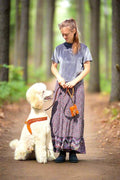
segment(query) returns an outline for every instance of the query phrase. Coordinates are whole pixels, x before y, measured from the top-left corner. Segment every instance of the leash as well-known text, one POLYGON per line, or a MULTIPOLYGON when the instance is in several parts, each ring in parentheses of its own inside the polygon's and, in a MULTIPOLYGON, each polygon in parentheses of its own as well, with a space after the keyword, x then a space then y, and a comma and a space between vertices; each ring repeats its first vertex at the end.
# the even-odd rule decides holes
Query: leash
MULTIPOLYGON (((55 103, 58 91, 60 87, 60 84, 59 87, 58 87, 56 92, 55 97, 53 104, 49 106, 49 107, 45 109, 45 111, 49 110, 55 103)), ((67 93, 68 92, 70 96, 73 103, 74 104, 73 100, 72 99, 72 98, 74 94, 74 88, 72 88, 72 96, 69 90, 69 88, 67 88, 65 96, 67 93)))
POLYGON ((49 110, 55 103, 58 91, 60 87, 60 85, 57 89, 55 96, 54 101, 52 105, 45 109, 45 111, 49 110))
POLYGON ((72 88, 72 95, 70 92, 69 88, 67 88, 66 93, 67 95, 67 92, 70 96, 73 104, 74 104, 73 99, 72 100, 74 93, 74 88, 72 88))
MULTIPOLYGON (((68 93, 70 97, 73 104, 74 105, 70 107, 70 109, 72 117, 77 116, 75 115, 79 114, 79 112, 76 104, 74 103, 73 98, 74 92, 74 88, 72 88, 72 93, 71 93, 69 88, 67 88, 66 91, 65 95, 68 93)), ((45 111, 49 110, 55 103, 58 91, 60 87, 61 86, 59 86, 56 92, 53 104, 49 107, 45 109, 45 111)))
POLYGON ((30 134, 32 134, 32 131, 30 125, 35 122, 42 121, 48 120, 47 119, 47 117, 39 117, 41 118, 36 118, 30 119, 27 121, 25 121, 25 123, 27 126, 27 128, 30 134))

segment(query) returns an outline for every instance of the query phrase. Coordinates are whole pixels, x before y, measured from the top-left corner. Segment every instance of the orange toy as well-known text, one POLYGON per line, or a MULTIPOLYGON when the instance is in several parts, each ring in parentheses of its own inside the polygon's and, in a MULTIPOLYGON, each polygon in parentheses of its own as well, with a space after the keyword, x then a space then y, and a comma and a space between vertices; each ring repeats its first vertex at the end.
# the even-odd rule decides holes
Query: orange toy
POLYGON ((77 108, 77 107, 76 103, 75 105, 72 99, 74 92, 74 88, 72 88, 72 95, 69 90, 68 88, 67 91, 69 94, 71 98, 73 104, 74 105, 70 107, 70 109, 72 117, 77 116, 75 115, 79 114, 79 112, 77 108))
POLYGON ((79 112, 77 108, 77 105, 75 103, 74 105, 70 107, 70 109, 72 117, 77 116, 75 115, 79 114, 79 112))

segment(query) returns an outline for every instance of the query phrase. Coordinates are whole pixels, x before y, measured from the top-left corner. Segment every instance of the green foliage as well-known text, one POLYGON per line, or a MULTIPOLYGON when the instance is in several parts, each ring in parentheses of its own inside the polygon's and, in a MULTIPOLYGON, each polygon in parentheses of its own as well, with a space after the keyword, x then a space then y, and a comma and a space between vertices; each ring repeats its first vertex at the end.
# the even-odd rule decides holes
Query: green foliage
POLYGON ((12 64, 10 67, 10 78, 9 76, 10 80, 11 81, 15 81, 13 80, 18 81, 22 81, 23 79, 22 74, 23 76, 23 68, 21 67, 14 67, 12 64))
POLYGON ((9 80, 12 81, 18 81, 23 80, 23 76, 22 78, 23 74, 23 68, 19 66, 17 67, 13 66, 15 65, 10 65, 4 64, 0 66, 0 67, 9 68, 9 80))
POLYGON ((17 67, 13 66, 15 65, 10 65, 8 66, 9 68, 9 72, 10 70, 9 76, 9 80, 12 81, 23 81, 23 68, 19 66, 17 67))
POLYGON ((16 101, 17 101, 21 98, 25 98, 25 94, 27 89, 27 86, 26 86, 24 81, 23 80, 22 73, 23 75, 22 68, 20 67, 15 67, 12 65, 5 65, 4 63, 3 67, 9 68, 9 82, 3 81, 4 82, 0 82, 0 105, 1 105, 5 102, 11 102, 9 103, 16 101))
POLYGON ((27 89, 26 85, 25 85, 24 81, 17 81, 7 82, 3 81, 5 82, 0 82, 0 105, 1 105, 5 102, 11 102, 9 103, 16 101, 17 101, 21 98, 25 98, 25 93, 27 89))
POLYGON ((34 68, 34 65, 30 64, 28 70, 28 78, 29 76, 28 83, 30 84, 42 81, 46 81, 47 80, 46 73, 45 75, 46 69, 45 71, 46 67, 47 66, 43 65, 37 69, 34 68))
MULTIPOLYGON (((15 67, 12 65, 7 65, 5 64, 1 66, 9 69, 9 82, 3 81, 5 82, 0 82, 0 104, 1 106, 4 102, 8 102, 10 103, 16 101, 17 101, 21 98, 25 98, 25 94, 26 94, 27 87, 24 81, 23 80, 23 71, 22 67, 15 67)), ((46 67, 44 63, 40 68, 36 69, 35 70, 34 65, 30 64, 28 68, 28 74, 29 80, 28 78, 28 83, 31 84, 42 81, 42 82, 47 80, 47 78, 45 74, 46 70, 46 67)))
MULTIPOLYGON (((111 116, 111 121, 113 121, 118 118, 118 116, 120 112, 116 107, 112 107, 111 112, 112 118, 111 116)), ((120 116, 119 115, 119 117, 120 117, 120 116)))
POLYGON ((112 116, 115 117, 118 115, 118 109, 114 108, 113 108, 111 112, 112 112, 112 116))
POLYGON ((120 115, 119 117, 120 111, 116 105, 114 104, 115 105, 110 105, 110 106, 105 108, 104 111, 105 114, 107 115, 108 121, 109 122, 111 123, 112 122, 115 120, 119 119, 120 115))

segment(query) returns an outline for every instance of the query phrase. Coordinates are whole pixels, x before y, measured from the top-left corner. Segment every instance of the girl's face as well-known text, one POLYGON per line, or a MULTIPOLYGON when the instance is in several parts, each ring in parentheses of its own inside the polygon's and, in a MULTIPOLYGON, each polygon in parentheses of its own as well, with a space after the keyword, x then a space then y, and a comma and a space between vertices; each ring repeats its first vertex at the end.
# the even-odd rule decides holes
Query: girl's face
POLYGON ((75 30, 74 28, 71 32, 70 27, 64 27, 60 29, 61 33, 63 37, 67 43, 73 43, 74 35, 76 31, 75 30))

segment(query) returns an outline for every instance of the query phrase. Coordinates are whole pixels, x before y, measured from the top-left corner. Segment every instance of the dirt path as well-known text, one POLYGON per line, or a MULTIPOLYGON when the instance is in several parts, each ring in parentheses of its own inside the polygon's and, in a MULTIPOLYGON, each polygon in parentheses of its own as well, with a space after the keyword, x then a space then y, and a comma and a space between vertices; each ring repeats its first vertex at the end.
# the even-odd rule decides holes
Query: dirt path
MULTIPOLYGON (((69 163, 67 155, 67 161, 62 164, 57 164, 54 162, 49 162, 46 164, 38 164, 35 160, 25 161, 17 161, 13 160, 13 152, 8 145, 10 141, 15 138, 19 138, 20 134, 23 124, 26 119, 30 109, 29 104, 25 101, 11 105, 7 105, 4 110, 5 114, 5 119, 3 119, 4 123, 2 125, 2 129, 0 132, 0 180, 42 180, 61 180, 63 179, 70 180, 120 180, 120 154, 118 150, 114 147, 109 146, 109 148, 104 149, 100 147, 100 140, 98 135, 99 123, 99 112, 96 112, 96 106, 98 105, 102 108, 103 104, 107 103, 107 99, 101 100, 101 97, 99 95, 95 94, 92 95, 86 94, 85 113, 85 138, 87 154, 78 156, 80 162, 76 164, 69 163)), ((50 89, 54 89, 54 82, 51 82, 47 84, 50 89)), ((50 111, 48 113, 50 116, 50 111)), ((45 105, 48 106, 48 104, 45 105)))

